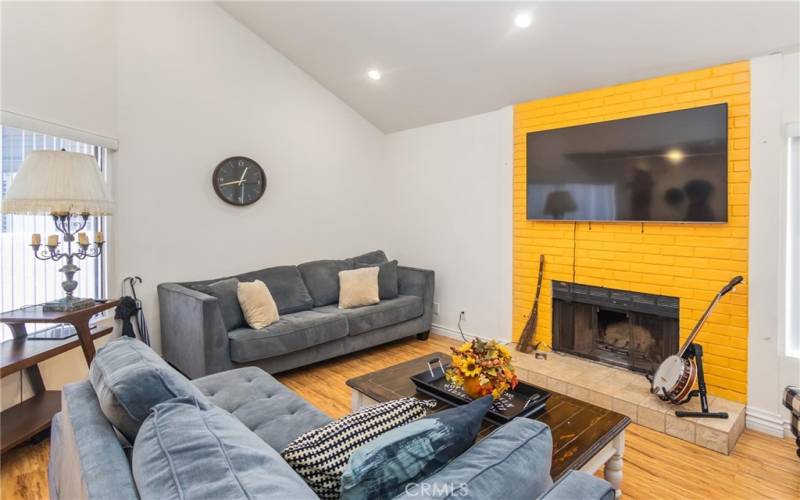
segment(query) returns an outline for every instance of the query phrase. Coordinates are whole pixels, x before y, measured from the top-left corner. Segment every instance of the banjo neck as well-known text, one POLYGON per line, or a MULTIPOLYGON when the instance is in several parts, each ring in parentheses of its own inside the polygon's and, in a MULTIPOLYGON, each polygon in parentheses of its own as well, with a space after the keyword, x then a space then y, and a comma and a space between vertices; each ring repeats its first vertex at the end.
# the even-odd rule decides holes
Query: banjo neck
POLYGON ((698 322, 693 329, 686 341, 682 345, 677 354, 678 357, 683 357, 685 352, 698 335, 702 327, 710 315, 715 306, 724 296, 735 288, 739 284, 743 281, 742 276, 736 276, 719 291, 698 322))

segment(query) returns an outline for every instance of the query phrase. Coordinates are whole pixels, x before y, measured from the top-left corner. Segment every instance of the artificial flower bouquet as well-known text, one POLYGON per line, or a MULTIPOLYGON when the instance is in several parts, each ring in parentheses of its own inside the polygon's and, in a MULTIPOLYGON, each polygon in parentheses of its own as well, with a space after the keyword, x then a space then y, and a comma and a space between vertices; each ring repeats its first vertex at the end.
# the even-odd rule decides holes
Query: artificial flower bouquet
POLYGON ((446 380, 462 388, 469 397, 476 398, 491 394, 496 401, 508 390, 516 387, 518 380, 511 362, 511 354, 508 348, 494 340, 486 341, 476 339, 463 344, 458 348, 451 348, 452 352, 451 366, 446 370, 446 380))

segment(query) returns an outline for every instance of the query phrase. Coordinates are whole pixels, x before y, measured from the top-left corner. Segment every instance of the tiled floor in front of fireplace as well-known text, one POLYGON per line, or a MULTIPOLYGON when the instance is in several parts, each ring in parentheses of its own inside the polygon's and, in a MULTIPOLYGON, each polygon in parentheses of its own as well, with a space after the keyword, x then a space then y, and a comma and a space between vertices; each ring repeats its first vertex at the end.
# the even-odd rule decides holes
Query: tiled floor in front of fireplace
POLYGON ((523 380, 626 415, 634 422, 647 427, 724 454, 730 454, 745 426, 745 405, 718 397, 709 396, 710 411, 728 411, 729 419, 701 418, 678 418, 673 414, 676 409, 700 411, 699 398, 693 398, 691 402, 679 407, 663 402, 649 392, 649 383, 643 375, 576 357, 553 352, 547 353, 547 359, 535 359, 534 355, 514 352, 514 364, 523 380))

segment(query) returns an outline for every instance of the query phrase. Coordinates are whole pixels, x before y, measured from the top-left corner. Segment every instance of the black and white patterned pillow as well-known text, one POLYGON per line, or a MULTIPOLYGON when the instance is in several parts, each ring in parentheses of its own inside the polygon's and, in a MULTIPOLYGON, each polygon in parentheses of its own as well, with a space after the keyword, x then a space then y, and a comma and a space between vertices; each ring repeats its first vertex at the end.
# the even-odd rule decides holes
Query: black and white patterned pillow
POLYGON ((345 466, 353 452, 361 446, 373 440, 385 432, 426 416, 426 408, 435 406, 435 402, 424 402, 414 398, 404 398, 363 408, 340 419, 301 435, 291 443, 287 447, 281 454, 287 463, 304 479, 321 499, 339 499, 341 492, 341 479, 345 466))

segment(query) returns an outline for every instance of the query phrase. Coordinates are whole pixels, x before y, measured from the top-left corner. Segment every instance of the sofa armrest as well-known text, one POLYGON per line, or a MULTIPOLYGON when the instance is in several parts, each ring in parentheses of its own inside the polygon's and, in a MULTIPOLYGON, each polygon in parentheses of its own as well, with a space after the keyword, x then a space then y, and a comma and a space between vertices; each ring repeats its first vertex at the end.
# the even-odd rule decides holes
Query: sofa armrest
POLYGON ((422 298, 424 307, 422 319, 425 326, 425 331, 429 330, 432 324, 433 312, 433 304, 435 281, 435 274, 433 270, 422 269, 405 266, 397 266, 398 278, 398 289, 400 294, 407 295, 415 295, 422 298))
POLYGON ((51 499, 95 499, 100 500, 110 498, 122 500, 138 500, 137 491, 125 451, 113 428, 102 412, 99 402, 89 381, 85 380, 63 386, 61 410, 52 420, 50 454, 48 466, 49 495, 51 499))
POLYGON ((214 297, 176 283, 165 283, 157 286, 160 310, 161 340, 163 357, 187 376, 192 379, 227 369, 231 366, 229 351, 229 342, 218 300, 214 297))
POLYGON ((572 500, 576 499, 589 500, 615 500, 615 491, 610 483, 583 471, 572 470, 563 476, 546 492, 537 500, 572 500))

